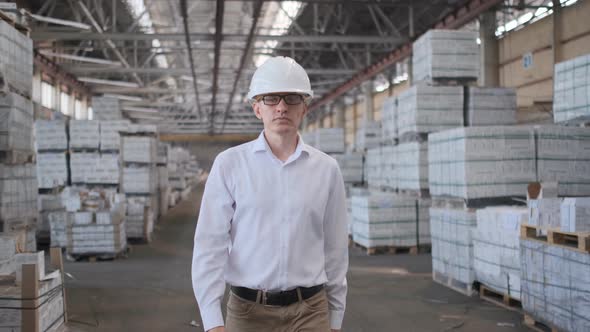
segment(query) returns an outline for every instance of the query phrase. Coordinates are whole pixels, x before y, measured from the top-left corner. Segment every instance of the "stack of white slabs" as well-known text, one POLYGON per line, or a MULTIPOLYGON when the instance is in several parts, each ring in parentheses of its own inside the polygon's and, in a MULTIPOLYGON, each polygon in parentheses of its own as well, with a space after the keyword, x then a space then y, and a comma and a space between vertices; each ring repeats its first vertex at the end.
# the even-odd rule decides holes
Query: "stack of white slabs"
POLYGON ((419 84, 411 87, 398 96, 397 115, 397 125, 398 135, 402 138, 405 134, 418 133, 429 133, 463 126, 464 122, 463 111, 463 87, 459 86, 430 86, 423 84, 419 84))
POLYGON ((108 121, 104 120, 105 121, 100 121, 100 151, 119 151, 121 143, 121 137, 120 133, 127 131, 130 124, 129 120, 112 120, 108 121))
POLYGON ((382 132, 382 137, 383 141, 390 142, 394 142, 397 137, 397 101, 396 97, 387 97, 383 102, 381 113, 381 118, 382 126, 381 124, 382 132))
POLYGON ((432 196, 450 196, 468 199, 513 196, 526 196, 526 190, 528 183, 536 181, 535 139, 532 128, 516 126, 500 126, 496 127, 479 127, 461 128, 430 134, 428 139, 429 187, 432 196))
POLYGON ((157 142, 155 137, 147 136, 123 136, 123 149, 122 151, 123 161, 127 163, 156 163, 157 146, 157 142))
POLYGON ((6 165, 0 164, 0 222, 6 222, 15 220, 36 219, 38 216, 38 191, 36 173, 36 169, 33 164, 15 165, 6 165))
POLYGON ((332 154, 332 157, 334 157, 338 163, 345 183, 363 183, 363 154, 358 152, 350 152, 352 153, 338 154, 332 154))
POLYGON ((516 90, 512 88, 469 87, 467 90, 467 103, 466 126, 510 125, 517 123, 516 115, 517 103, 516 90))
POLYGON ((556 182, 558 186, 558 192, 559 196, 590 196, 590 128, 580 128, 557 126, 540 126, 535 128, 537 144, 537 167, 538 181, 543 182, 556 182))
POLYGON ((375 121, 373 122, 363 123, 356 133, 355 142, 355 150, 359 151, 363 151, 369 149, 377 147, 381 144, 382 139, 381 134, 381 122, 375 121))
POLYGON ((148 194, 155 193, 157 189, 157 182, 158 174, 155 167, 137 166, 133 165, 124 167, 122 178, 122 192, 126 193, 143 194, 148 194))
POLYGON ((410 190, 418 191, 428 189, 428 143, 424 142, 409 142, 400 144, 395 147, 395 153, 396 157, 394 166, 397 179, 397 189, 410 190))
POLYGON ((315 131, 316 135, 315 146, 318 149, 326 153, 344 153, 345 149, 345 145, 344 128, 320 128, 315 131))
POLYGON ((585 123, 590 121, 590 70, 587 69, 590 67, 590 53, 555 65, 554 80, 553 114, 555 123, 585 123))
POLYGON ((379 246, 397 246, 404 247, 415 246, 417 238, 416 233, 417 228, 416 201, 415 199, 388 193, 374 192, 367 196, 352 196, 353 238, 355 242, 367 248, 371 248, 379 246))
POLYGON ((562 331, 590 331, 590 298, 588 294, 588 285, 590 285, 590 254, 578 250, 527 239, 520 239, 521 298, 524 311, 539 321, 552 326, 562 331))
POLYGON ((475 212, 467 210, 442 208, 433 208, 430 209, 430 219, 432 250, 432 266, 434 274, 438 273, 470 286, 474 282, 473 256, 473 243, 472 234, 477 225, 475 212))
POLYGON ((49 150, 52 151, 66 151, 68 148, 68 142, 66 130, 66 123, 62 120, 35 120, 34 127, 36 151, 38 153, 49 150))
POLYGON ((90 120, 72 120, 69 124, 69 137, 70 141, 69 144, 71 149, 85 149, 98 150, 100 143, 100 121, 90 120))
POLYGON ((367 150, 366 154, 365 167, 365 172, 364 172, 366 179, 365 179, 369 186, 370 187, 379 188, 382 184, 382 170, 381 151, 381 147, 375 147, 367 150))
POLYGON ((491 289, 499 293, 508 295, 513 298, 520 300, 521 283, 520 276, 520 256, 519 247, 520 225, 527 223, 527 208, 521 207, 501 206, 503 207, 489 207, 477 211, 477 227, 473 235, 474 247, 474 267, 476 280, 491 289))
POLYGON ((477 32, 460 30, 430 30, 413 43, 412 58, 412 74, 413 80, 417 82, 422 80, 431 81, 438 79, 445 79, 452 78, 477 80, 480 74, 480 56, 479 45, 475 42, 479 36, 477 32))
POLYGON ((120 104, 119 99, 110 97, 92 97, 92 104, 93 116, 95 120, 122 120, 123 118, 122 113, 120 109, 120 104))
POLYGON ((46 152, 42 153, 37 153, 36 166, 38 187, 42 189, 50 189, 66 185, 68 180, 67 161, 65 152, 46 152))
MULTIPOLYGON (((31 101, 15 93, 0 93, 0 151, 6 151, 15 150, 27 152, 32 152, 33 146, 33 107, 31 101)), ((3 61, 0 58, 0 63, 3 61)))
POLYGON ((386 189, 393 190, 397 187, 398 175, 399 175, 395 169, 395 163, 398 158, 396 154, 396 147, 391 145, 388 145, 381 147, 381 174, 380 179, 381 187, 386 189))
POLYGON ((0 74, 3 83, 8 85, 22 93, 28 96, 32 96, 33 68, 33 43, 31 39, 24 34, 17 30, 6 21, 0 21, 0 74))

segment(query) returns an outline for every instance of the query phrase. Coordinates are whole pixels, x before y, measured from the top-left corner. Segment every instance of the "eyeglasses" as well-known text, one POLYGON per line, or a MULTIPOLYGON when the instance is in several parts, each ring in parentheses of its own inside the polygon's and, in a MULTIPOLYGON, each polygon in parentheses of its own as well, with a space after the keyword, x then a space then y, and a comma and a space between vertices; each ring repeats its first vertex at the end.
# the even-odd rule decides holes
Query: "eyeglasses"
POLYGON ((304 96, 297 94, 287 94, 285 95, 265 95, 258 99, 258 100, 262 100, 265 105, 272 106, 278 105, 280 103, 281 99, 283 99, 287 105, 297 105, 301 104, 304 100, 304 96))

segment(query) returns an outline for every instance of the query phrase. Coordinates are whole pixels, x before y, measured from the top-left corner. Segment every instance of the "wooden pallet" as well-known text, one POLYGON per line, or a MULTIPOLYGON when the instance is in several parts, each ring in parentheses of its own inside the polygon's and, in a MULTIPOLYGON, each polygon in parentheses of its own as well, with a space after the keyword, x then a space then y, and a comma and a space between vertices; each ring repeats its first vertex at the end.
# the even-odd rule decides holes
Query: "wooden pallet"
POLYGON ((402 134, 398 139, 399 144, 406 143, 418 142, 419 143, 427 142, 428 138, 428 133, 411 132, 407 132, 407 133, 402 134))
POLYGON ((524 321, 523 321, 525 325, 534 331, 541 332, 557 332, 561 331, 551 325, 538 320, 528 314, 525 313, 524 317, 524 321))
POLYGON ((354 242, 354 246, 361 249, 369 256, 373 255, 384 254, 405 254, 416 255, 420 252, 420 248, 416 246, 406 246, 402 247, 398 246, 384 246, 366 247, 358 243, 354 242))
POLYGON ((524 197, 509 196, 488 198, 465 199, 456 197, 442 196, 432 197, 432 207, 450 209, 479 209, 491 206, 514 205, 526 205, 526 198, 524 197))
POLYGON ((462 294, 468 296, 472 296, 475 292, 475 288, 474 290, 473 284, 469 284, 456 280, 451 277, 436 271, 432 272, 433 277, 433 281, 462 294))
POLYGON ((73 261, 79 262, 82 261, 94 262, 101 261, 111 261, 117 259, 123 258, 127 258, 129 251, 129 247, 127 247, 120 252, 114 253, 95 253, 73 254, 68 254, 68 258, 73 261))
POLYGON ((520 234, 521 238, 529 239, 567 248, 570 249, 582 252, 590 253, 590 232, 566 232, 555 229, 547 229, 547 236, 538 235, 541 228, 533 225, 522 224, 520 234))
POLYGON ((430 85, 437 86, 477 86, 477 78, 471 77, 438 77, 436 78, 428 78, 430 85))
POLYGON ((0 163, 11 165, 17 165, 21 164, 32 163, 35 161, 33 152, 31 151, 8 150, 6 151, 0 151, 0 163))
POLYGON ((430 194, 429 189, 413 190, 405 189, 401 189, 400 188, 399 193, 405 196, 416 198, 430 198, 430 194))
POLYGON ((522 312, 522 303, 520 300, 510 296, 509 294, 505 294, 494 290, 480 283, 479 292, 480 298, 483 300, 504 308, 513 311, 522 312))

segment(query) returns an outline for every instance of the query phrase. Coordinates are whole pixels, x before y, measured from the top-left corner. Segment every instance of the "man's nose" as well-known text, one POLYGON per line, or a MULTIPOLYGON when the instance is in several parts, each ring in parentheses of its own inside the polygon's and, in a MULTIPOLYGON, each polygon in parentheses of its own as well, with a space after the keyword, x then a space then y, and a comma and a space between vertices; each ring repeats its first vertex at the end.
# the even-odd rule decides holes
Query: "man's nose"
POLYGON ((278 113, 282 113, 287 111, 288 107, 288 106, 285 101, 284 98, 281 98, 281 99, 277 105, 276 104, 276 108, 275 108, 278 113))

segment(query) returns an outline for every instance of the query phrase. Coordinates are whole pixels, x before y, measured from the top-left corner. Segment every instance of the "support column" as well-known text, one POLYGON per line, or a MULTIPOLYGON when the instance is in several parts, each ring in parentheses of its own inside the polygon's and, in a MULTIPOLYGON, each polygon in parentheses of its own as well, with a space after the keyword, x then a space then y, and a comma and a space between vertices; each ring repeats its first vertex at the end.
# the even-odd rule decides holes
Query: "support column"
MULTIPOLYGON (((411 5, 407 8, 409 9, 408 16, 409 39, 413 42, 414 36, 415 38, 414 21, 414 13, 413 6, 411 5)), ((412 52, 408 58, 407 72, 408 76, 408 84, 409 86, 413 85, 413 56, 412 52)))
POLYGON ((496 27, 496 9, 483 13, 480 17, 480 29, 479 34, 481 42, 480 62, 481 66, 481 70, 479 82, 479 86, 495 87, 499 86, 499 49, 498 42, 495 35, 496 27))
POLYGON ((562 9, 561 4, 559 0, 552 0, 553 6, 553 14, 551 15, 552 19, 553 28, 552 39, 552 52, 553 64, 556 64, 561 61, 562 57, 561 50, 562 49, 561 44, 561 39, 562 31, 561 33, 562 19, 562 9))
POLYGON ((343 100, 342 99, 338 99, 334 104, 334 127, 337 128, 345 128, 345 104, 343 100))
POLYGON ((366 127, 367 123, 374 121, 374 114, 373 91, 373 82, 374 81, 370 80, 363 83, 362 87, 365 98, 365 112, 363 117, 364 121, 363 127, 366 127))

